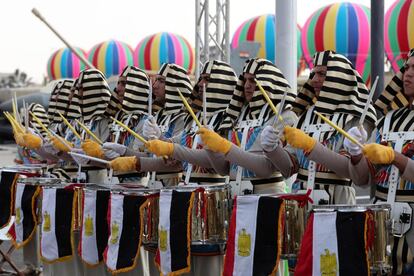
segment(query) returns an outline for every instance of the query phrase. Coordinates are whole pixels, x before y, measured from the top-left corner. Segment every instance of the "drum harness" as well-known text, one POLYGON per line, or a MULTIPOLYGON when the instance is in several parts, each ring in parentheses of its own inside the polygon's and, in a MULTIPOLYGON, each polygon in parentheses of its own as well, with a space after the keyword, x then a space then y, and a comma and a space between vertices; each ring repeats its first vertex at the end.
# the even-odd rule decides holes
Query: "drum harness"
MULTIPOLYGON (((185 179, 184 181, 185 185, 188 185, 191 177, 191 173, 193 168, 193 164, 189 163, 188 162, 187 171, 186 169, 185 179)), ((197 149, 197 147, 200 143, 200 137, 198 134, 195 134, 191 149, 197 149)), ((218 115, 218 113, 217 113, 212 116, 208 125, 208 128, 213 129, 214 125, 215 122, 218 115)), ((196 133, 198 131, 198 127, 195 121, 193 120, 191 128, 190 133, 196 133)), ((200 110, 197 114, 197 115, 200 114, 200 110)))
MULTIPOLYGON (((242 139, 240 145, 240 150, 246 150, 246 146, 249 133, 249 129, 257 127, 261 127, 263 123, 263 118, 268 106, 267 102, 262 108, 258 119, 250 120, 243 120, 248 106, 244 107, 239 118, 241 119, 237 124, 235 128, 236 131, 242 131, 242 139)), ((250 181, 242 181, 243 171, 243 167, 239 166, 237 167, 236 180, 230 182, 232 189, 233 195, 241 195, 248 192, 252 185, 250 181)))
MULTIPOLYGON (((328 204, 329 200, 329 196, 325 190, 314 190, 316 174, 316 162, 309 159, 308 171, 307 190, 311 190, 310 198, 314 201, 315 204, 318 205, 321 203, 328 204)), ((312 137, 318 142, 322 133, 334 131, 334 128, 329 125, 324 123, 314 124, 310 124, 313 112, 314 106, 312 106, 307 112, 304 124, 304 132, 310 134, 308 133, 312 133, 312 137)), ((337 112, 332 119, 333 122, 337 122, 339 115, 337 112)))
MULTIPOLYGON (((400 173, 398 168, 394 165, 392 165, 390 175, 388 181, 389 184, 387 198, 387 203, 391 205, 391 232, 394 236, 399 237, 408 232, 411 227, 412 213, 412 209, 407 202, 396 202, 396 198, 397 188, 400 181, 400 173)), ((393 142, 394 144, 394 150, 400 153, 402 152, 403 145, 408 141, 414 141, 414 131, 404 132, 389 132, 391 123, 391 119, 394 111, 390 111, 386 116, 383 129, 382 138, 384 141, 393 142)))

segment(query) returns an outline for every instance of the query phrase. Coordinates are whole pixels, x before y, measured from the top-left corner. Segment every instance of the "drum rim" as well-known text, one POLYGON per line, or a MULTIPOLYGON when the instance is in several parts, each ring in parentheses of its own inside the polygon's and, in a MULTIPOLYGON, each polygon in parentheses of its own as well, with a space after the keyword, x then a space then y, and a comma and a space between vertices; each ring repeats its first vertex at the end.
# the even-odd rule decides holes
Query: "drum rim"
POLYGON ((231 189, 231 185, 229 184, 222 183, 218 184, 213 184, 193 185, 172 186, 170 187, 165 187, 161 188, 161 191, 168 191, 172 190, 181 191, 193 191, 197 189, 202 188, 207 191, 224 190, 231 189))
POLYGON ((361 212, 371 210, 387 210, 391 209, 391 204, 382 203, 380 204, 365 204, 347 205, 343 204, 339 205, 313 205, 311 211, 323 212, 334 211, 359 211, 361 212))

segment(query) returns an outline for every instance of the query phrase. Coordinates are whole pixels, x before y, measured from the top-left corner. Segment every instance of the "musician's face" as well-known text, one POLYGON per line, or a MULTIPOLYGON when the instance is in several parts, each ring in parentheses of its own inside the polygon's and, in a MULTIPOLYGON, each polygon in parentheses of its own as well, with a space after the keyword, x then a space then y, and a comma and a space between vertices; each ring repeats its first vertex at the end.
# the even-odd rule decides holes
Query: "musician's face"
POLYGON ((256 89, 255 75, 248 73, 244 73, 244 96, 246 101, 249 102, 252 100, 254 93, 256 89))
POLYGON ((121 75, 118 79, 118 81, 116 91, 118 96, 118 100, 122 103, 125 92, 126 81, 126 77, 122 76, 121 75))
POLYGON ((310 82, 310 84, 314 89, 316 97, 318 97, 321 89, 325 80, 327 72, 327 66, 316 66, 313 70, 314 75, 310 82))
POLYGON ((405 65, 405 71, 403 77, 403 81, 404 93, 406 96, 411 98, 414 97, 414 57, 410 57, 405 65))
POLYGON ((165 98, 165 77, 160 75, 157 75, 154 82, 153 83, 153 93, 157 100, 164 100, 165 98))
POLYGON ((199 83, 198 84, 198 94, 194 96, 196 97, 196 98, 201 100, 203 95, 204 89, 204 84, 207 89, 208 81, 209 83, 210 74, 201 74, 199 83))

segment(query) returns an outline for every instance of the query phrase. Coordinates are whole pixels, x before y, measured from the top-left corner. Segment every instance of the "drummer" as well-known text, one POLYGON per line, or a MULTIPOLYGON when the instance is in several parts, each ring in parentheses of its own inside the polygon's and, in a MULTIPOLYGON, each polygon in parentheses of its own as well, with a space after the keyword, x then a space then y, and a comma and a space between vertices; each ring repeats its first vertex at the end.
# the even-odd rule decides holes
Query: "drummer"
MULTIPOLYGON (((184 128, 186 111, 185 113, 182 108, 182 102, 177 92, 177 88, 187 98, 191 93, 191 83, 185 69, 175 64, 171 64, 165 63, 160 69, 156 76, 152 87, 155 98, 154 105, 163 107, 156 112, 155 118, 151 116, 144 121, 143 132, 143 136, 150 140, 157 139, 168 140, 174 137, 179 137, 184 128)), ((180 163, 171 159, 166 160, 163 158, 154 158, 140 152, 144 149, 139 149, 141 151, 126 150, 121 154, 131 157, 127 158, 119 158, 115 159, 117 164, 113 167, 115 171, 131 171, 146 172, 157 171, 156 180, 160 180, 163 186, 176 186, 181 179, 182 168, 180 163)), ((117 150, 114 148, 121 148, 119 145, 110 145, 104 147, 107 151, 112 146, 112 150, 117 150)))
MULTIPOLYGON (((136 132, 141 135, 144 122, 147 117, 148 107, 149 85, 149 77, 143 70, 131 65, 125 67, 119 77, 106 112, 107 115, 113 117, 122 122, 136 132)), ((134 152, 140 152, 143 148, 143 144, 139 140, 135 140, 134 136, 124 130, 121 131, 119 126, 114 122, 110 124, 111 130, 111 134, 109 138, 110 142, 105 142, 102 147, 105 158, 111 160, 120 156, 128 155, 134 152)), ((127 174, 116 174, 120 182, 132 182, 146 185, 146 180, 141 177, 146 176, 140 173, 127 172, 127 174)), ((142 156, 148 156, 144 152, 142 156)))
MULTIPOLYGON (((368 164, 365 169, 372 173, 366 174, 365 181, 376 187, 376 191, 375 196, 376 200, 387 201, 389 184, 391 173, 392 165, 396 166, 399 170, 400 176, 396 193, 395 202, 408 202, 413 210, 414 208, 414 163, 413 159, 414 155, 414 151, 413 140, 406 140, 403 145, 402 152, 397 152, 392 148, 394 144, 389 142, 383 141, 383 134, 388 133, 397 132, 401 133, 405 132, 412 133, 414 130, 414 113, 412 108, 412 104, 414 99, 414 49, 411 49, 404 64, 392 79, 375 103, 375 107, 380 110, 385 114, 379 121, 372 135, 373 140, 378 144, 368 144, 362 149, 350 142, 348 142, 364 154, 363 161, 368 160, 368 164)), ((393 237, 393 247, 392 251, 393 255, 393 275, 400 274, 405 275, 412 274, 414 270, 412 251, 414 253, 414 230, 412 226, 406 234, 401 237, 393 237)))
MULTIPOLYGON (((364 129, 358 126, 361 117, 368 98, 368 91, 359 74, 354 68, 350 61, 343 56, 332 51, 316 52, 314 59, 314 68, 309 78, 298 95, 294 104, 294 110, 300 116, 296 128, 284 127, 284 139, 291 145, 283 149, 279 138, 281 133, 276 133, 271 129, 265 129, 262 138, 262 143, 265 149, 266 155, 278 169, 286 175, 298 173, 297 179, 292 188, 298 190, 306 189, 309 173, 308 165, 311 160, 317 162, 315 182, 315 189, 323 189, 328 193, 330 204, 355 204, 355 192, 348 175, 352 172, 362 174, 367 173, 360 169, 364 164, 359 162, 362 156, 350 158, 341 134, 333 129, 321 133, 318 141, 302 131, 313 124, 326 124, 313 111, 318 111, 333 122, 353 135, 363 144, 373 128, 376 121, 376 112, 370 104, 364 123, 364 129), (338 153, 332 155, 329 150, 338 153)), ((358 177, 354 177, 356 184, 360 184, 358 177)))

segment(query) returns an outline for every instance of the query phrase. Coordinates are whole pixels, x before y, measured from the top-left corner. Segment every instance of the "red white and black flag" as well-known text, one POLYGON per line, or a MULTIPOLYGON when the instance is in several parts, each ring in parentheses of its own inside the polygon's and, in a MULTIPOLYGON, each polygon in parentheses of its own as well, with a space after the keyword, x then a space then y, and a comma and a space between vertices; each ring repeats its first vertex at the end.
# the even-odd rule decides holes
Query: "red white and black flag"
POLYGON ((107 242, 107 246, 104 252, 104 260, 107 267, 112 273, 126 272, 132 270, 136 266, 139 254, 139 249, 141 245, 141 240, 143 228, 143 209, 145 206, 146 200, 145 196, 128 195, 118 194, 111 194, 108 214, 109 230, 109 237, 107 242))
POLYGON ((15 215, 15 220, 13 224, 8 233, 12 240, 16 248, 20 248, 30 241, 33 236, 35 232, 38 221, 36 211, 37 198, 40 191, 40 187, 32 185, 28 185, 16 183, 16 188, 14 205, 15 215))
POLYGON ((223 276, 234 276, 273 275, 277 272, 281 252, 283 235, 284 202, 281 198, 264 196, 251 195, 249 196, 238 196, 234 202, 227 244, 227 248, 224 263, 223 276))
POLYGON ((340 276, 351 275, 369 275, 370 271, 368 257, 368 234, 369 214, 366 212, 344 212, 329 211, 325 212, 315 212, 310 215, 309 219, 302 242, 297 265, 295 271, 295 275, 307 276, 326 275, 336 275, 340 276))
POLYGON ((107 221, 108 207, 110 196, 110 191, 89 190, 85 189, 83 193, 82 204, 82 219, 81 236, 78 251, 80 257, 86 264, 94 266, 99 264, 103 259, 103 254, 108 242, 109 233, 109 229, 107 221))
POLYGON ((40 251, 41 257, 44 262, 49 263, 56 261, 63 261, 72 257, 73 253, 72 231, 73 224, 74 204, 76 201, 75 193, 73 189, 54 188, 43 188, 42 193, 42 223, 41 228, 40 251))
POLYGON ((191 268, 190 248, 191 244, 191 213, 193 202, 194 192, 188 191, 161 190, 159 204, 159 234, 158 247, 155 260, 162 275, 178 275, 189 272, 191 268))
POLYGON ((0 177, 0 229, 1 229, 8 225, 11 219, 14 206, 14 197, 15 185, 17 181, 18 175, 16 172, 9 171, 3 170, 0 177))

